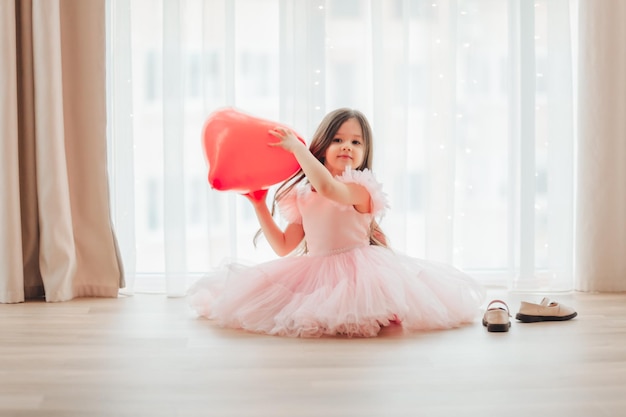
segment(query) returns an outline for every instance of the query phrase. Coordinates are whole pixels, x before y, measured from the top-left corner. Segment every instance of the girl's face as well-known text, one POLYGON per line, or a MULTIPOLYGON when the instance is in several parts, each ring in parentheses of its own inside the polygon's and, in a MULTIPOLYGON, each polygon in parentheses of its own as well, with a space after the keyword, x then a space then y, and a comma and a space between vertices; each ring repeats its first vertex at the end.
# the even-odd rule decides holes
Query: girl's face
POLYGON ((362 130, 360 124, 354 117, 345 121, 340 127, 325 152, 325 159, 324 164, 333 176, 341 175, 348 166, 356 170, 363 162, 365 151, 365 145, 362 130))

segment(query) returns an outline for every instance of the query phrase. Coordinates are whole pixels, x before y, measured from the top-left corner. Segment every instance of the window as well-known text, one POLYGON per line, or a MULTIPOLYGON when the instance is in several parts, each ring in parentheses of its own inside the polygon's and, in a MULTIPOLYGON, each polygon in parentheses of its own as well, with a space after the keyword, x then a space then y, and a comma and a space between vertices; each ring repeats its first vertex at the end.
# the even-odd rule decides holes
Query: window
POLYGON ((203 122, 212 111, 230 105, 257 116, 290 125, 308 139, 325 112, 340 106, 358 107, 369 117, 375 132, 375 170, 390 198, 392 209, 381 223, 396 249, 415 256, 452 263, 488 283, 524 289, 570 289, 572 276, 573 170, 572 49, 569 2, 504 2, 500 0, 342 1, 283 2, 278 0, 201 1, 108 0, 110 168, 116 229, 131 275, 136 275, 135 290, 158 281, 169 294, 183 292, 189 278, 205 272, 225 259, 266 260, 274 256, 266 243, 255 249, 251 240, 258 227, 253 212, 242 197, 209 189, 200 137, 203 122), (548 39, 559 39, 559 44, 549 44, 548 39))

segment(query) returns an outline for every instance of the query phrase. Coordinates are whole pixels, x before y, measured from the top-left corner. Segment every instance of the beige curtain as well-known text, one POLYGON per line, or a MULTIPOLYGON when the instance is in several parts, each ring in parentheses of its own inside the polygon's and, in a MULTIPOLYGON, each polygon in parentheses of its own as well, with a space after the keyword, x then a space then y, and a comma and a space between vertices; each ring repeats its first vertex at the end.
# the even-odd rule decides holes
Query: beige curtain
POLYGON ((0 200, 0 302, 13 303, 45 296, 46 301, 64 301, 79 297, 116 297, 123 284, 123 275, 110 218, 106 158, 105 26, 105 0, 1 0, 0 6, 0 133, 2 137, 0 148, 0 200))
POLYGON ((583 291, 611 292, 626 291, 626 25, 626 2, 619 0, 581 0, 579 7, 580 26, 579 75, 579 120, 578 179, 576 268, 577 272, 576 289, 583 291))

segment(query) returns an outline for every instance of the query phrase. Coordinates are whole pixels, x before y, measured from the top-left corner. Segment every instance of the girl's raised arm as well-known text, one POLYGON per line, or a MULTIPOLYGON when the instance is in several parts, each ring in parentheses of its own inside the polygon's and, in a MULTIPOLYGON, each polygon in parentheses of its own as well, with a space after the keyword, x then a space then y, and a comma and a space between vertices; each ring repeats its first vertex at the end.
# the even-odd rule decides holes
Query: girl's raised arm
POLYGON ((299 141, 293 132, 283 128, 278 128, 270 130, 270 134, 280 139, 280 142, 270 143, 270 146, 278 146, 292 153, 296 158, 309 181, 317 193, 336 202, 347 205, 352 205, 360 212, 369 212, 371 209, 371 202, 370 195, 366 188, 358 184, 352 183, 344 183, 334 178, 329 170, 318 160, 315 157, 303 143, 299 141))

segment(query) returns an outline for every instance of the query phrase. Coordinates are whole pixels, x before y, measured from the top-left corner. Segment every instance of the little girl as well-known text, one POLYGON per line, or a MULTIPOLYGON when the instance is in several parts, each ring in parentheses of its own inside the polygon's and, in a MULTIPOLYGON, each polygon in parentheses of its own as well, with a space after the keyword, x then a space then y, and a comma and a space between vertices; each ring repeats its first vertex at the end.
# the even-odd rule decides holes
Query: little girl
POLYGON ((264 235, 275 252, 283 258, 249 267, 234 264, 199 281, 189 291, 191 303, 198 314, 215 320, 222 326, 275 335, 307 337, 319 337, 323 335, 376 336, 382 327, 395 323, 408 330, 448 329, 473 321, 484 298, 484 289, 470 277, 452 266, 418 259, 399 254, 388 248, 386 240, 375 219, 382 215, 387 203, 381 186, 370 171, 372 164, 372 135, 368 121, 360 112, 349 109, 338 109, 325 116, 313 137, 309 150, 289 129, 277 128, 269 132, 279 140, 271 144, 294 154, 302 169, 278 188, 270 211, 265 201, 267 190, 246 195, 253 205, 264 235), (289 225, 282 230, 274 220, 273 215, 275 204, 289 225))

